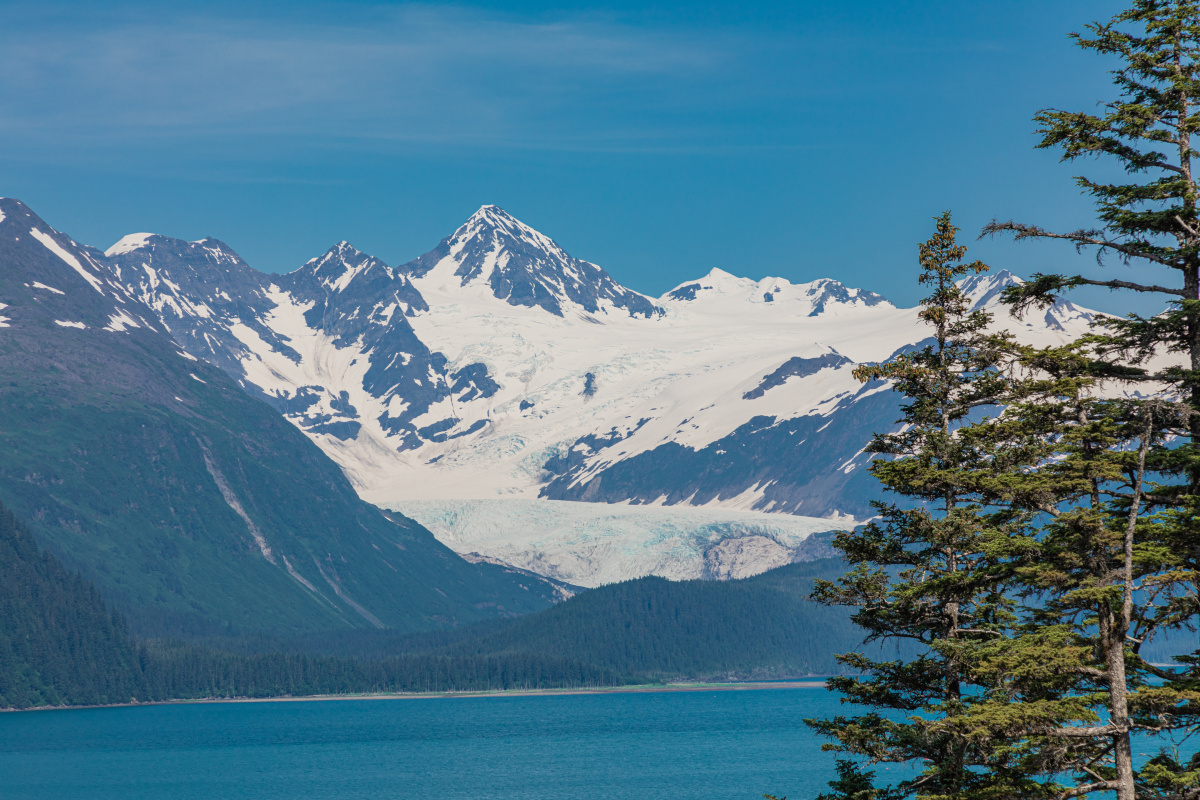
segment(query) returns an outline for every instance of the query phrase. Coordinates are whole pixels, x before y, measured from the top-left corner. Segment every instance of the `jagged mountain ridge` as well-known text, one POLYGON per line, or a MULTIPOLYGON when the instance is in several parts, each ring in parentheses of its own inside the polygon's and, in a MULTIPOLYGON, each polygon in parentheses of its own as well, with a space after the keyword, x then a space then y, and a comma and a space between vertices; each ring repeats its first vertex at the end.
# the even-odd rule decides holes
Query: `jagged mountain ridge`
MULTIPOLYGON (((883 359, 926 338, 914 309, 899 309, 878 295, 825 278, 797 285, 776 277, 753 281, 716 269, 653 300, 617 284, 600 268, 570 256, 550 239, 494 206, 485 206, 426 254, 395 269, 342 243, 287 276, 258 274, 237 260, 257 299, 240 310, 219 306, 198 289, 194 298, 223 313, 205 315, 199 304, 191 323, 166 317, 166 299, 146 298, 185 347, 199 336, 175 332, 190 323, 208 344, 234 338, 221 357, 192 353, 220 364, 249 391, 266 398, 340 463, 364 497, 385 507, 406 500, 515 497, 594 501, 721 506, 816 516, 865 516, 875 492, 861 448, 872 431, 889 429, 898 417, 896 399, 883 385, 860 385, 851 375, 854 364, 883 359)), ((1018 278, 1003 271, 973 279, 967 290, 1029 341, 1055 341, 1086 326, 1091 313, 1060 302, 1041 320, 1012 320, 996 303, 998 290, 1018 278)), ((154 248, 124 240, 112 257, 114 276, 125 282, 164 265, 154 248)), ((195 258, 189 243, 176 244, 179 257, 195 258)))
MULTIPOLYGON (((358 498, 340 468, 272 409, 248 396, 225 372, 180 348, 199 340, 228 355, 212 334, 189 339, 179 332, 190 315, 160 317, 135 294, 151 284, 135 281, 113 261, 50 227, 19 201, 0 198, 0 451, 0 501, 28 520, 35 534, 69 565, 96 583, 146 633, 173 635, 240 630, 287 632, 345 627, 386 626, 412 630, 545 607, 556 591, 523 575, 461 560, 417 524, 399 515, 387 516, 358 498)), ((248 270, 210 239, 188 252, 207 269, 232 276, 217 286, 195 283, 190 291, 162 272, 159 285, 174 284, 175 302, 158 309, 210 309, 201 319, 250 314, 251 305, 226 291, 248 270)), ((189 265, 176 263, 168 270, 183 282, 189 265)))
POLYGON ((598 265, 572 257, 550 238, 522 223, 497 206, 485 205, 432 251, 400 267, 400 271, 413 277, 453 285, 460 289, 487 288, 493 296, 515 306, 538 307, 559 317, 571 312, 590 314, 626 313, 631 316, 652 317, 664 312, 645 296, 619 285, 598 265))

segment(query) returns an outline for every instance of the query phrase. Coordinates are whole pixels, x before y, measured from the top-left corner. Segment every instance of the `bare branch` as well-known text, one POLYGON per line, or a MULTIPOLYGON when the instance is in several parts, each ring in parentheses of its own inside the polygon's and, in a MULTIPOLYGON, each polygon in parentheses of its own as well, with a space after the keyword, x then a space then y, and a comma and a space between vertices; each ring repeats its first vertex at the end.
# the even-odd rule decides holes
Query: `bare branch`
POLYGON ((1115 781, 1099 781, 1091 784, 1085 784, 1066 791, 1057 796, 1062 800, 1066 800, 1069 798, 1077 797, 1098 791, 1113 790, 1119 788, 1119 784, 1115 781))
POLYGON ((1113 725, 1107 725, 1103 726, 1083 727, 1057 728, 1047 732, 1047 735, 1063 738, 1091 738, 1103 736, 1109 736, 1124 732, 1123 728, 1113 725))

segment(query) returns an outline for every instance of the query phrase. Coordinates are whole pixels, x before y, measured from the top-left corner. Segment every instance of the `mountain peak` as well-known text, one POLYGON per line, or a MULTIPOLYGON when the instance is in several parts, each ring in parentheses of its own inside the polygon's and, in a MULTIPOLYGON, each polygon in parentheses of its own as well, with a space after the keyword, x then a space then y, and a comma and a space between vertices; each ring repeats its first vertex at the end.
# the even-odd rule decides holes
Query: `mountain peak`
POLYGON ((467 288, 519 307, 536 307, 560 317, 568 310, 589 314, 608 314, 617 309, 630 316, 650 317, 662 312, 648 298, 617 283, 599 266, 573 257, 550 238, 495 205, 484 205, 434 250, 398 268, 399 272, 411 277, 422 291, 458 293, 467 288))
POLYGON ((51 323, 62 329, 125 332, 132 328, 153 328, 138 313, 134 299, 121 283, 113 280, 102 255, 94 249, 80 244, 52 227, 18 199, 0 199, 0 265, 0 283, 5 284, 5 328, 51 323))
POLYGON ((361 257, 373 258, 358 249, 346 240, 342 240, 332 246, 321 255, 310 259, 300 270, 315 264, 317 270, 332 260, 341 259, 357 259, 361 257))
POLYGON ((15 198, 0 198, 0 224, 8 217, 15 218, 22 216, 27 217, 34 217, 33 212, 21 201, 15 198))
POLYGON ((146 232, 127 234, 103 252, 106 257, 123 261, 123 257, 145 250, 153 251, 157 256, 168 259, 189 258, 207 261, 214 265, 234 265, 241 269, 249 269, 239 255, 229 245, 218 239, 210 236, 194 241, 188 241, 164 235, 146 232))
POLYGON ((157 236, 157 234, 143 232, 130 234, 123 237, 103 252, 106 256, 111 257, 128 253, 142 248, 147 246, 151 238, 157 236))
POLYGON ((959 287, 972 301, 972 309, 981 309, 998 301, 1003 291, 1008 287, 1023 284, 1023 280, 1007 269, 1000 269, 993 271, 971 276, 958 282, 959 287))
MULTIPOLYGON (((299 286, 312 278, 327 291, 338 293, 343 291, 360 276, 366 276, 372 285, 378 283, 385 284, 394 281, 397 277, 392 269, 382 261, 358 249, 347 241, 343 240, 328 249, 325 253, 308 261, 304 266, 290 274, 289 286, 299 286)), ((403 276, 398 277, 407 286, 409 281, 403 276)))
POLYGON ((474 240, 509 250, 530 251, 556 259, 573 260, 557 243, 532 227, 522 222, 497 205, 483 205, 451 236, 452 248, 462 249, 474 240))

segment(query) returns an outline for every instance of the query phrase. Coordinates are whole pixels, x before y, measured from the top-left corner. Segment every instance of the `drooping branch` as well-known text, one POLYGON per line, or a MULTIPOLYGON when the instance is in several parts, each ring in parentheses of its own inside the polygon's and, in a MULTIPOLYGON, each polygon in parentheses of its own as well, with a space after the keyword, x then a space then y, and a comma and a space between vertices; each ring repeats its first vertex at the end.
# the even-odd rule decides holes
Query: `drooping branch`
MULTIPOLYGON (((1093 230, 1080 230, 1069 233, 1059 233, 1048 231, 1037 226, 1018 223, 1014 221, 1000 222, 994 220, 983 227, 979 238, 1005 233, 1013 233, 1016 241, 1031 238, 1044 238, 1064 240, 1074 243, 1080 252, 1085 247, 1092 246, 1121 253, 1127 262, 1134 258, 1145 259, 1175 269, 1180 269, 1179 265, 1169 258, 1136 247, 1129 244, 1101 238, 1101 231, 1093 230)), ((1143 287, 1139 284, 1124 282, 1113 282, 1112 288, 1127 288, 1139 291, 1151 291, 1183 296, 1180 290, 1157 286, 1143 287)))

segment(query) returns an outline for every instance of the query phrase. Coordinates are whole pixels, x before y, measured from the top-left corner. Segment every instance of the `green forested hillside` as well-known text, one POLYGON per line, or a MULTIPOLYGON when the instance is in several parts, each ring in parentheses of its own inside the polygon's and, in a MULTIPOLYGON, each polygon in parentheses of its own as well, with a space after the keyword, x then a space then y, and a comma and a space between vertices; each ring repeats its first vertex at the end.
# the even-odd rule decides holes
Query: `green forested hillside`
POLYGON ((95 588, 36 545, 28 529, 0 505, 0 708, 235 696, 250 697, 341 693, 577 687, 676 679, 767 678, 826 673, 835 670, 834 654, 858 647, 861 636, 843 611, 818 606, 806 600, 813 578, 840 572, 840 563, 832 560, 787 566, 751 579, 728 582, 698 581, 673 582, 651 577, 593 589, 545 611, 510 620, 492 620, 449 630, 404 635, 396 631, 339 631, 300 638, 249 636, 213 639, 220 647, 156 640, 134 642, 121 615, 111 612, 95 588))
POLYGON ((251 638, 214 640, 213 645, 249 653, 282 651, 373 660, 410 655, 457 657, 515 654, 555 656, 574 659, 624 675, 646 679, 745 677, 777 677, 832 673, 839 669, 833 654, 861 648, 862 632, 850 621, 848 611, 821 606, 806 600, 815 578, 832 578, 843 573, 843 564, 834 558, 787 566, 748 579, 733 581, 671 581, 651 576, 589 590, 550 609, 515 619, 486 621, 451 629, 408 635, 385 631, 346 631, 288 639, 251 638))
POLYGON ((109 611, 94 587, 76 575, 70 575, 53 556, 41 553, 27 529, 5 508, 0 505, 0 707, 126 702, 135 697, 147 697, 136 653, 122 619, 109 611))
POLYGON ((729 582, 696 580, 678 582, 649 577, 593 589, 543 612, 513 620, 496 629, 442 648, 440 652, 459 656, 505 653, 555 653, 631 676, 658 678, 784 677, 835 672, 834 653, 857 649, 863 636, 844 610, 824 607, 806 600, 814 576, 841 572, 840 561, 826 561, 786 566, 753 578, 729 582))
POLYGON ((111 612, 96 589, 80 576, 68 572, 52 554, 40 551, 27 528, 8 510, 0 505, 0 709, 61 705, 83 705, 214 697, 254 697, 340 693, 504 689, 508 688, 612 685, 625 680, 611 670, 552 654, 445 655, 429 654, 370 660, 290 653, 234 654, 190 645, 156 642, 134 643, 120 614, 111 612))
POLYGON ((728 582, 685 581, 645 578, 592 590, 548 610, 512 620, 494 620, 442 631, 407 636, 394 631, 340 631, 294 639, 251 637, 215 639, 224 646, 240 644, 242 652, 155 640, 135 644, 120 615, 110 612, 94 586, 68 571, 49 552, 40 552, 27 528, 0 505, 0 708, 216 697, 594 686, 681 678, 784 677, 827 672, 834 668, 833 653, 857 647, 860 636, 844 613, 816 606, 805 599, 813 578, 841 570, 835 561, 791 565, 748 580, 728 582))

